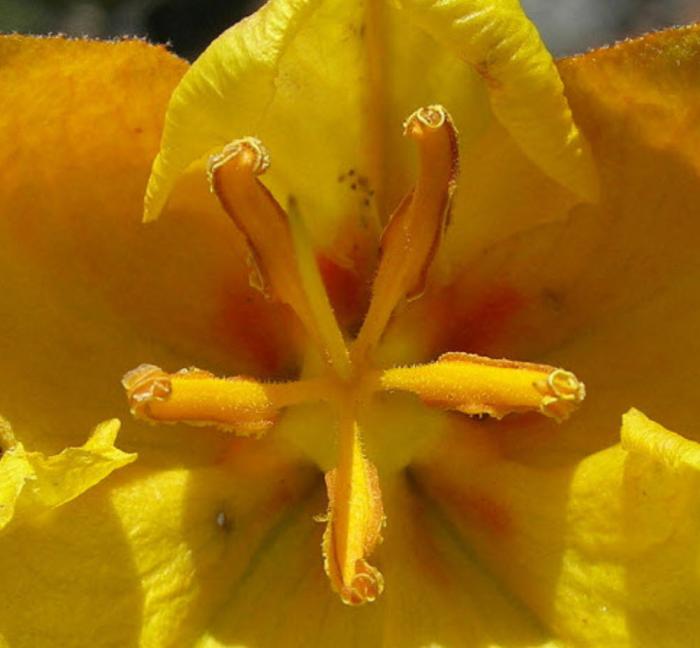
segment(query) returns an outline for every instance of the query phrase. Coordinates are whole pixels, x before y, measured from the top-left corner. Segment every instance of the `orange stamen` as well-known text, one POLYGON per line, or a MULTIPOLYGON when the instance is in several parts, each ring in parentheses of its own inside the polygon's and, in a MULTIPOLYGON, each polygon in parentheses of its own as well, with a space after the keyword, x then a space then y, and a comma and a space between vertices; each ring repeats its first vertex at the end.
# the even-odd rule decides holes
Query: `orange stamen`
POLYGON ((326 483, 329 503, 326 528, 323 539, 324 567, 333 587, 339 594, 345 604, 356 605, 375 600, 383 591, 383 578, 380 572, 367 562, 367 558, 381 540, 381 530, 384 524, 384 516, 378 477, 375 466, 365 458, 362 448, 359 429, 352 415, 345 411, 340 421, 338 466, 326 474, 326 483))
MULTIPOLYGON (((448 112, 438 105, 419 109, 406 120, 403 132, 417 143, 420 165, 416 184, 393 213, 380 241, 381 254, 366 318, 349 353, 319 273, 311 241, 292 198, 286 213, 258 178, 269 166, 269 156, 257 138, 237 139, 209 160, 209 175, 212 190, 247 241, 253 262, 252 284, 292 308, 327 364, 317 378, 281 383, 265 383, 247 377, 221 378, 195 368, 170 374, 152 365, 142 365, 124 376, 123 381, 133 416, 153 422, 213 425, 245 435, 260 435, 273 425, 281 410, 297 404, 328 401, 339 410, 337 464, 325 474, 328 502, 322 545, 325 570, 333 587, 345 604, 356 605, 375 600, 383 591, 383 574, 368 561, 380 541, 385 519, 376 466, 365 456, 356 415, 378 390, 414 393, 428 405, 472 415, 486 414, 498 418, 510 413, 539 412, 560 422, 569 416, 585 397, 585 386, 570 372, 547 365, 493 359, 462 353, 449 353, 428 364, 374 371, 371 356, 399 303, 421 296, 445 227, 458 169, 457 135, 448 112)), ((330 465, 324 453, 318 464, 330 465)), ((319 363, 311 362, 304 368, 305 373, 319 363)))
POLYGON ((580 404, 585 396, 585 386, 570 372, 547 365, 493 359, 465 353, 449 353, 440 357, 437 362, 409 367, 387 369, 380 375, 379 382, 383 389, 407 391, 416 394, 428 405, 462 412, 470 415, 487 414, 499 419, 507 414, 537 411, 558 421, 566 419, 580 404))
POLYGON ((186 369, 170 375, 154 365, 142 365, 124 375, 122 383, 126 391, 131 411, 134 416, 151 422, 168 423, 182 422, 193 425, 212 425, 244 435, 258 435, 267 430, 273 423, 279 410, 294 404, 319 401, 331 398, 328 382, 320 380, 314 380, 283 383, 262 383, 245 377, 219 378, 208 372, 197 369, 186 369))
POLYGON ((350 371, 347 349, 326 294, 303 222, 295 212, 286 213, 258 178, 269 167, 269 156, 260 142, 254 138, 244 138, 233 142, 209 160, 209 174, 211 185, 223 207, 247 240, 254 264, 252 283, 268 294, 290 305, 295 311, 326 360, 341 377, 346 377, 350 371))
POLYGON ((404 134, 417 141, 420 157, 420 170, 415 189, 405 197, 392 216, 382 236, 380 264, 374 281, 372 299, 364 323, 352 348, 353 360, 361 360, 377 344, 395 308, 402 298, 414 299, 422 293, 430 266, 438 248, 445 225, 450 201, 455 188, 458 168, 458 156, 456 132, 449 115, 442 106, 431 106, 417 110, 404 124, 404 134))

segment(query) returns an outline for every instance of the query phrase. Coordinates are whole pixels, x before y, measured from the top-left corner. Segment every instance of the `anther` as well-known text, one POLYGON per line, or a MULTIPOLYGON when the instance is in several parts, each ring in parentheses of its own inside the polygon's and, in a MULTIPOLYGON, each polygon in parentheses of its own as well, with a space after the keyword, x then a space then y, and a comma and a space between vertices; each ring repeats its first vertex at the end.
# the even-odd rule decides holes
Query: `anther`
POLYGON ((379 383, 383 389, 407 391, 416 394, 428 405, 457 411, 470 415, 487 414, 498 419, 510 413, 539 412, 558 421, 564 420, 578 407, 585 397, 585 386, 570 372, 546 365, 493 359, 465 353, 449 353, 440 357, 437 362, 410 367, 389 369, 380 374, 379 383))
POLYGON ((404 135, 410 135, 414 136, 414 131, 422 125, 429 128, 436 129, 442 127, 449 117, 444 107, 437 105, 431 105, 431 106, 419 108, 406 119, 403 126, 404 131, 404 135))
POLYGON ((217 169, 227 163, 235 160, 238 165, 249 170, 254 175, 261 175, 266 172, 270 165, 269 153, 260 140, 254 137, 245 137, 227 144, 218 154, 212 155, 209 159, 207 167, 207 173, 212 193, 214 189, 214 175, 217 169))
POLYGON ((353 358, 359 361, 378 343, 395 308, 402 299, 415 299, 422 294, 430 267, 440 244, 452 195, 455 189, 458 166, 457 133, 447 112, 442 106, 428 106, 413 113, 404 124, 404 134, 417 142, 420 159, 420 169, 415 188, 406 195, 392 216, 382 235, 380 263, 373 284, 372 297, 366 318, 351 351, 353 358))
POLYGON ((246 137, 229 144, 218 154, 211 157, 208 165, 210 185, 224 209, 246 239, 252 258, 251 284, 262 287, 266 295, 286 303, 294 310, 324 358, 340 376, 345 377, 350 373, 347 349, 326 294, 304 224, 298 214, 285 212, 272 195, 257 177, 269 168, 269 157, 261 142, 255 138, 246 137))
POLYGON ((333 588, 347 605, 357 605, 375 600, 383 591, 383 578, 380 572, 366 561, 381 540, 381 530, 384 525, 384 514, 376 467, 365 457, 361 444, 359 428, 349 412, 345 412, 340 422, 339 439, 339 458, 337 467, 326 474, 326 483, 329 503, 323 540, 324 567, 333 588))
POLYGON ((243 435, 260 435, 272 425, 280 409, 295 404, 313 402, 333 398, 332 389, 321 379, 283 383, 263 383, 246 377, 220 378, 208 372, 193 367, 170 374, 153 365, 142 365, 126 374, 122 380, 132 414, 136 417, 150 422, 169 423, 180 422, 196 426, 211 425, 243 435))
POLYGON ((172 393, 172 387, 170 376, 157 366, 148 364, 142 364, 124 375, 121 382, 127 394, 130 411, 135 417, 148 420, 151 402, 159 401, 166 401, 172 393))

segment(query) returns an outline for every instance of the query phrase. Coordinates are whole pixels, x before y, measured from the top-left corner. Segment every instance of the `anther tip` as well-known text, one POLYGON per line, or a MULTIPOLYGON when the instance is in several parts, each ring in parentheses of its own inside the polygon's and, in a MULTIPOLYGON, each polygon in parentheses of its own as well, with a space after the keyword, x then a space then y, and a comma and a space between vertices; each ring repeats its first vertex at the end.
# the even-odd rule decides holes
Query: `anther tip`
POLYGON ((170 378, 162 369, 154 365, 143 364, 123 375, 121 383, 126 391, 131 413, 137 417, 144 416, 144 410, 150 402, 157 400, 165 400, 170 396, 172 389, 170 378))
POLYGON ((363 559, 359 559, 356 563, 356 572, 349 587, 344 587, 341 593, 341 600, 346 604, 352 606, 357 606, 373 602, 382 594, 384 587, 384 581, 382 573, 363 559))
POLYGON ((215 172, 227 163, 235 161, 238 167, 255 175, 262 175, 270 167, 270 157, 267 150, 259 139, 254 137, 246 137, 232 141, 219 152, 209 157, 207 168, 207 173, 211 187, 215 172))
POLYGON ((422 107, 412 113, 405 121, 403 127, 404 136, 419 137, 424 134, 426 129, 436 130, 442 127, 449 118, 448 114, 445 108, 438 104, 422 107))
POLYGON ((585 385, 571 372, 561 369, 556 369, 549 374, 545 382, 539 387, 543 394, 541 409, 542 413, 560 422, 567 419, 572 412, 578 408, 585 398, 586 394, 585 385))

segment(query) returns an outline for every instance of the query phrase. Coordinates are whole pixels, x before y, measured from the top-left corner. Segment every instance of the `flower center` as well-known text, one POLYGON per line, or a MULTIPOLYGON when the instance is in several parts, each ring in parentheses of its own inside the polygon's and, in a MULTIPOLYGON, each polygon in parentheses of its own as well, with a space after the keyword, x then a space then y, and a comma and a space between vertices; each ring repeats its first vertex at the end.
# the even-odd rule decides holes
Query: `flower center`
POLYGON ((415 394, 427 406, 474 415, 488 415, 499 418, 511 413, 537 411, 556 420, 564 420, 585 397, 584 387, 571 372, 545 365, 492 359, 464 353, 446 353, 430 364, 380 369, 372 365, 372 356, 394 312, 402 302, 420 297, 443 233, 458 170, 457 136, 449 114, 442 106, 431 106, 415 111, 404 123, 404 132, 419 147, 420 167, 415 187, 401 201, 384 230, 369 308, 356 339, 350 340, 341 332, 323 284, 308 233, 293 203, 285 211, 258 178, 269 167, 269 157, 261 142, 249 137, 234 141, 209 160, 209 181, 222 206, 248 241, 252 264, 251 283, 270 297, 290 305, 325 363, 318 376, 285 383, 262 382, 248 377, 220 378, 200 369, 186 369, 171 374, 151 365, 142 365, 125 375, 123 381, 133 415, 152 422, 214 425, 241 435, 263 435, 288 408, 312 402, 325 402, 333 408, 337 419, 337 456, 334 468, 325 473, 329 504, 323 541, 324 566, 332 585, 346 604, 358 604, 374 600, 383 590, 383 576, 367 560, 380 540, 385 522, 377 470, 364 451, 358 418, 376 393, 400 391, 415 394))

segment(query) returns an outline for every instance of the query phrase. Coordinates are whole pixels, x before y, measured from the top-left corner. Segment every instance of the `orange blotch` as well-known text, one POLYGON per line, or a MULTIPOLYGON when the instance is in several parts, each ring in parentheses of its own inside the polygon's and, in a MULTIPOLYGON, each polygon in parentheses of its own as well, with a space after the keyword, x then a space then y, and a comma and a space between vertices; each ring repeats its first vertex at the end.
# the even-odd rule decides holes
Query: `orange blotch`
POLYGON ((527 306, 527 300, 522 294, 507 284, 497 284, 484 289, 476 298, 465 303, 461 292, 454 288, 447 288, 426 303, 427 311, 426 322, 433 322, 433 349, 435 354, 447 351, 465 351, 487 355, 503 347, 508 337, 513 320, 527 306))
POLYGON ((317 256, 317 261, 323 282, 339 324, 346 330, 353 330, 358 328, 363 314, 367 307, 369 296, 369 291, 366 283, 352 266, 345 266, 323 254, 317 256))
POLYGON ((296 332, 297 325, 289 308, 284 305, 269 302, 260 294, 252 290, 241 293, 228 293, 222 304, 220 315, 215 321, 214 334, 237 361, 243 364, 242 370, 257 376, 268 378, 283 378, 293 373, 298 349, 296 332))
POLYGON ((513 533, 513 521, 507 507, 502 503, 497 501, 486 493, 476 490, 465 490, 446 481, 437 484, 433 483, 430 489, 434 497, 447 508, 449 513, 455 513, 459 519, 487 530, 492 535, 500 539, 513 533))
MULTIPOLYGON (((258 506, 258 513, 262 519, 267 519, 288 509, 300 499, 300 486, 299 482, 302 476, 310 472, 308 467, 284 465, 280 466, 282 476, 273 477, 271 474, 269 479, 274 480, 271 492, 258 506)), ((309 483, 307 487, 309 492, 320 487, 321 480, 310 479, 307 475, 309 483)))

